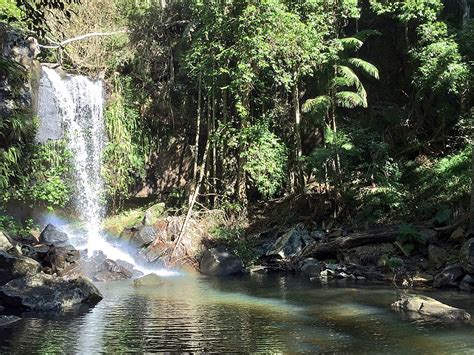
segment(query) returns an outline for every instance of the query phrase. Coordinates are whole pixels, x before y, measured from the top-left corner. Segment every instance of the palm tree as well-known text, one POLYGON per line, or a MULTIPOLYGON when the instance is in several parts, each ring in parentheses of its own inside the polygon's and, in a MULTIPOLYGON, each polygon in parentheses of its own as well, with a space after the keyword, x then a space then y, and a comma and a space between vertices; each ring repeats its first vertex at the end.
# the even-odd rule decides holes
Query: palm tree
MULTIPOLYGON (((325 118, 326 129, 331 130, 333 136, 337 136, 336 107, 349 108, 362 107, 366 108, 368 106, 367 95, 365 88, 356 72, 360 72, 379 80, 379 73, 377 68, 372 64, 360 58, 350 55, 359 50, 363 44, 363 39, 376 33, 375 31, 362 31, 352 37, 338 39, 336 45, 337 50, 334 58, 327 63, 327 76, 326 93, 315 98, 307 100, 303 106, 303 112, 312 112, 318 114, 322 114, 325 118)), ((333 163, 333 168, 336 176, 340 176, 340 161, 339 154, 336 149, 335 161, 333 163)))

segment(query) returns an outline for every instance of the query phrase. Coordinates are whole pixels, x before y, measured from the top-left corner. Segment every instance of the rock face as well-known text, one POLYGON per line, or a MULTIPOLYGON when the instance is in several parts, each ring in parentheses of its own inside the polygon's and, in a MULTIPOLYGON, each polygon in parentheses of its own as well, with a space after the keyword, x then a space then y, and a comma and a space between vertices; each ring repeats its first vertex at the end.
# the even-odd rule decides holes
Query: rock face
POLYGON ((226 276, 228 275, 242 273, 243 269, 243 264, 241 260, 236 256, 232 254, 224 247, 217 247, 205 251, 202 256, 200 263, 200 272, 206 275, 213 276, 226 276))
POLYGON ((61 278, 40 273, 35 275, 12 280, 0 288, 0 299, 4 305, 21 309, 41 311, 54 311, 63 310, 82 303, 94 305, 104 298, 99 291, 88 279, 81 277, 77 279, 67 281, 61 278))
POLYGON ((12 248, 13 248, 13 242, 4 232, 0 231, 0 250, 7 251, 12 248))
POLYGON ((53 245, 58 247, 62 247, 69 246, 69 240, 67 234, 62 231, 53 225, 49 223, 45 228, 40 235, 39 240, 42 243, 48 245, 53 245))
POLYGON ((0 47, 2 51, 1 56, 5 59, 20 64, 19 68, 26 68, 23 78, 16 78, 20 80, 12 80, 14 75, 0 75, 0 117, 8 117, 19 112, 31 112, 33 100, 33 89, 36 85, 39 70, 38 65, 34 58, 38 54, 39 50, 36 40, 32 37, 28 38, 26 34, 16 30, 0 22, 0 47))
POLYGON ((460 281, 465 274, 463 270, 459 264, 455 264, 445 268, 443 271, 435 276, 433 284, 433 287, 438 288, 454 287, 458 287, 460 281))
POLYGON ((460 259, 461 265, 465 272, 470 274, 474 274, 474 238, 471 238, 463 244, 460 253, 460 259))
POLYGON ((33 275, 37 273, 41 270, 41 265, 36 261, 30 258, 21 255, 16 253, 11 254, 4 251, 0 250, 0 286, 16 278, 33 275))
POLYGON ((398 311, 409 312, 423 317, 436 318, 448 322, 469 322, 471 318, 471 315, 463 309, 458 309, 442 303, 432 298, 420 295, 400 294, 397 301, 392 304, 392 308, 398 311))

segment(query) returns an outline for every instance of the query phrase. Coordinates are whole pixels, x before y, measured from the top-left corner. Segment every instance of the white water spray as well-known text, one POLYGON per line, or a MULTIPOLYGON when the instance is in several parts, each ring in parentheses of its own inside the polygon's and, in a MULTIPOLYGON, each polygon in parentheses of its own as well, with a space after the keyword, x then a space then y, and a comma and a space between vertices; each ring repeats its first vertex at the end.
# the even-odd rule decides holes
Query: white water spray
MULTIPOLYGON (((75 190, 74 201, 80 220, 84 223, 86 230, 85 235, 70 234, 71 243, 78 248, 87 248, 89 256, 95 251, 101 251, 109 258, 115 260, 119 259, 132 264, 139 270, 134 260, 130 255, 107 242, 100 227, 105 215, 104 205, 100 202, 103 195, 103 183, 101 175, 102 158, 106 140, 104 121, 104 92, 102 80, 92 80, 85 76, 78 75, 61 77, 55 70, 43 66, 40 86, 49 87, 52 91, 52 97, 40 93, 39 98, 40 112, 53 104, 51 100, 55 102, 68 143, 68 147, 73 155, 75 190)), ((162 274, 167 274, 167 270, 163 270, 162 274)), ((140 270, 145 272, 150 270, 140 270)))

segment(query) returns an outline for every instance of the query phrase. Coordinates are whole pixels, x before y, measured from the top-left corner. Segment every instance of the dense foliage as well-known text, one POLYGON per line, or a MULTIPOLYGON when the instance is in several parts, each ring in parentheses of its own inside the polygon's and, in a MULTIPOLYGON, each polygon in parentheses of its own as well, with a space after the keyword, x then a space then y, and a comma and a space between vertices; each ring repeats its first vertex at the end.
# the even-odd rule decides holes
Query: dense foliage
MULTIPOLYGON (((50 19, 48 30, 56 42, 93 31, 128 31, 116 35, 80 41, 51 54, 72 70, 106 76, 110 91, 107 113, 108 142, 104 172, 110 197, 116 208, 140 186, 149 183, 162 167, 157 156, 174 155, 174 160, 192 160, 187 169, 182 166, 166 173, 182 176, 191 183, 184 186, 178 182, 171 189, 159 191, 161 198, 175 194, 177 189, 189 195, 197 188, 201 193, 200 202, 209 207, 227 207, 240 211, 251 205, 289 194, 302 195, 322 203, 309 202, 306 214, 321 218, 332 217, 357 222, 420 218, 433 215, 444 205, 453 210, 466 209, 470 187, 470 122, 472 118, 472 74, 474 22, 459 9, 455 12, 441 0, 418 1, 344 0, 268 0, 256 1, 228 0, 216 2, 183 0, 156 1, 84 0, 80 7, 73 4, 68 8, 76 15, 64 23, 50 19), (168 150, 180 146, 180 153, 168 150)), ((0 174, 0 184, 8 185, 14 170, 0 174)), ((55 181, 46 179, 50 185, 40 185, 47 191, 55 181)), ((12 156, 9 163, 14 167, 16 158, 12 156)), ((58 189, 65 192, 65 187, 53 185, 58 189)))

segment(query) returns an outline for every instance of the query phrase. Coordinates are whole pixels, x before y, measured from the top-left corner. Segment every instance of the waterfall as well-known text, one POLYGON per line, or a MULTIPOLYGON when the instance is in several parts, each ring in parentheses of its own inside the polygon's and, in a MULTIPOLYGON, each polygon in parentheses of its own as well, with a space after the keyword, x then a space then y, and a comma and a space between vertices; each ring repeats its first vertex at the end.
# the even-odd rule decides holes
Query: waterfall
POLYGON ((102 251, 109 259, 126 261, 142 272, 147 273, 153 272, 163 276, 175 275, 176 272, 161 269, 153 270, 137 265, 135 261, 129 254, 108 243, 101 227, 105 214, 105 207, 101 200, 104 196, 104 185, 101 175, 103 152, 106 141, 106 137, 104 121, 104 90, 102 80, 93 80, 83 75, 68 75, 62 76, 52 69, 43 66, 38 97, 38 113, 41 119, 37 140, 43 142, 49 139, 57 139, 63 134, 67 140, 68 147, 72 154, 75 187, 74 202, 76 211, 85 228, 85 233, 77 233, 67 230, 71 243, 78 249, 87 248, 89 256, 95 251, 102 251))
MULTIPOLYGON (((73 169, 75 186, 74 199, 75 208, 80 220, 85 224, 85 234, 69 233, 72 244, 78 248, 87 248, 89 255, 97 250, 101 250, 111 259, 120 259, 135 264, 133 259, 126 253, 112 246, 106 241, 101 228, 101 224, 105 215, 105 209, 101 199, 103 195, 103 181, 101 177, 101 170, 103 154, 106 138, 104 122, 104 92, 102 80, 93 80, 83 75, 68 75, 63 77, 54 70, 43 66, 40 82, 39 104, 39 114, 43 121, 53 120, 59 120, 73 158, 73 169)), ((41 123, 44 127, 41 137, 47 136, 48 122, 41 123)))

